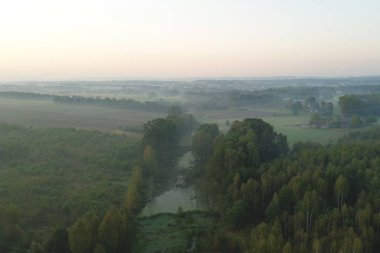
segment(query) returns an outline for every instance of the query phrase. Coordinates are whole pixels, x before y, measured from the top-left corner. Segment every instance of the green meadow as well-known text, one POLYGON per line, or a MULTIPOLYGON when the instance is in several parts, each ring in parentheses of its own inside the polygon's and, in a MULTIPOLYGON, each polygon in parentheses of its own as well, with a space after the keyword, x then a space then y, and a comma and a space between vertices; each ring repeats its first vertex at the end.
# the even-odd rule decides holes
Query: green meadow
MULTIPOLYGON (((68 127, 82 129, 96 130, 113 133, 122 134, 135 138, 140 138, 142 134, 131 131, 121 131, 118 127, 141 128, 144 123, 152 119, 166 116, 162 113, 132 110, 99 106, 71 104, 59 104, 55 103, 50 100, 18 99, 0 98, 0 122, 14 124, 37 127, 68 127)), ((229 127, 226 125, 226 121, 241 120, 245 118, 261 118, 273 125, 276 131, 286 134, 290 144, 300 141, 314 141, 322 143, 328 143, 342 136, 350 130, 348 129, 318 129, 306 127, 310 117, 309 113, 302 113, 296 116, 292 115, 290 111, 278 105, 266 105, 261 107, 241 108, 229 108, 225 110, 219 110, 198 112, 194 112, 194 115, 198 121, 208 123, 217 122, 222 131, 227 131, 229 127)))
POLYGON ((335 140, 351 130, 349 129, 323 129, 311 128, 307 126, 310 117, 310 113, 300 113, 300 115, 292 115, 290 111, 285 108, 270 106, 267 108, 252 108, 244 110, 238 109, 233 109, 214 111, 208 111, 195 114, 197 119, 198 119, 202 122, 209 123, 217 123, 223 132, 228 131, 229 127, 226 123, 227 120, 231 123, 235 120, 240 120, 251 117, 254 118, 261 118, 265 121, 273 125, 276 131, 287 135, 289 143, 292 144, 299 141, 313 141, 325 144, 335 140))

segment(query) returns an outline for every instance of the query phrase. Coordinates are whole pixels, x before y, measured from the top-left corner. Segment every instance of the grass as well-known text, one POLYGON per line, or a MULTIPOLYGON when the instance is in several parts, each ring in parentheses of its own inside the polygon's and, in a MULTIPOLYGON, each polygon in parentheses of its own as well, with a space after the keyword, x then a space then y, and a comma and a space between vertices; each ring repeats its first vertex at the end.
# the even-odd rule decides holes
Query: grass
MULTIPOLYGON (((0 98, 0 122, 37 127, 69 127, 83 129, 97 130, 107 132, 120 133, 119 127, 132 126, 141 126, 146 122, 152 119, 165 116, 164 114, 160 113, 130 110, 124 109, 99 106, 79 105, 61 104, 57 104, 49 100, 33 100, 0 98)), ((127 134, 131 137, 141 137, 141 134, 130 132, 122 132, 127 134)))
POLYGON ((324 144, 329 143, 335 140, 351 130, 352 129, 326 129, 308 128, 307 125, 310 116, 306 114, 302 115, 296 116, 293 115, 273 117, 263 117, 263 120, 268 122, 273 125, 276 131, 286 134, 288 138, 289 143, 292 144, 299 141, 311 141, 318 142, 324 144))
POLYGON ((210 228, 215 220, 215 218, 204 212, 196 211, 183 213, 182 215, 176 214, 171 214, 163 213, 148 217, 141 218, 138 220, 139 228, 136 235, 137 239, 136 246, 133 252, 142 253, 177 252, 175 253, 186 252, 191 247, 194 237, 200 236, 205 231, 210 228))
POLYGON ((306 126, 311 114, 305 113, 295 116, 291 114, 289 110, 276 106, 269 106, 265 108, 259 108, 257 107, 244 110, 238 109, 233 109, 214 111, 208 111, 195 114, 196 116, 201 122, 208 123, 212 123, 217 122, 222 132, 226 132, 230 128, 226 124, 227 119, 231 123, 236 120, 242 120, 246 118, 261 118, 265 121, 273 125, 276 131, 287 135, 288 140, 291 145, 299 141, 315 141, 324 144, 331 142, 352 130, 350 129, 320 129, 304 127, 306 126))
MULTIPOLYGON (((118 127, 137 127, 141 126, 146 122, 155 118, 166 116, 161 113, 138 111, 100 106, 57 104, 49 100, 28 100, 0 98, 0 122, 38 127, 71 127, 75 128, 96 130, 120 134, 125 134, 130 137, 136 138, 140 138, 142 134, 130 131, 121 131, 118 127)), ((305 113, 298 116, 293 116, 287 109, 277 105, 266 105, 262 107, 255 107, 243 109, 239 108, 232 108, 225 110, 220 110, 199 112, 195 112, 194 115, 200 122, 217 122, 223 131, 227 131, 228 127, 224 124, 228 120, 231 122, 251 117, 256 118, 261 118, 274 126, 276 131, 286 134, 290 144, 300 141, 304 141, 309 140, 323 143, 327 143, 342 136, 350 130, 346 129, 321 129, 305 128, 301 127, 309 120, 310 115, 305 113)))

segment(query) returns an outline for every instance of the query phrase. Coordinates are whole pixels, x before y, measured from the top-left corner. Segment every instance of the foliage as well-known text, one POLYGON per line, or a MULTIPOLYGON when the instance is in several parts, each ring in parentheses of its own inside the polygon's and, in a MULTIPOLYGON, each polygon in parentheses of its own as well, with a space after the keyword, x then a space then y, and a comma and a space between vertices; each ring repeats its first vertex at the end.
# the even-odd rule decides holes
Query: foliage
POLYGON ((142 181, 142 172, 140 168, 136 166, 133 170, 132 176, 130 181, 128 185, 128 189, 123 207, 125 209, 130 213, 137 213, 139 209, 140 210, 142 202, 142 195, 143 197, 142 186, 143 182, 142 181))
POLYGON ((203 124, 199 126, 192 139, 191 149, 195 156, 198 160, 199 163, 203 164, 212 153, 214 151, 213 148, 216 137, 220 134, 218 126, 215 124, 203 124))
POLYGON ((318 114, 325 117, 330 117, 332 116, 334 107, 332 102, 328 102, 322 101, 319 104, 316 98, 312 96, 310 96, 302 102, 297 100, 295 101, 291 101, 286 107, 292 111, 293 115, 298 115, 299 111, 303 110, 307 112, 310 112, 314 114, 318 114))
POLYGON ((20 247, 24 249, 28 248, 33 240, 41 243, 48 250, 57 249, 61 243, 65 246, 65 230, 55 231, 55 227, 67 227, 88 211, 102 213, 110 206, 121 203, 130 177, 132 165, 136 162, 138 147, 135 142, 125 137, 92 131, 69 129, 37 129, 1 124, 0 129, 0 196, 1 200, 0 209, 0 252, 11 252, 12 248, 20 247))
POLYGON ((167 105, 157 102, 146 101, 144 102, 137 101, 133 99, 123 99, 107 98, 93 97, 71 96, 53 96, 53 100, 55 103, 78 104, 91 105, 104 106, 129 109, 146 111, 161 112, 167 112, 168 108, 167 105))
POLYGON ((144 135, 142 141, 144 148, 151 145, 152 152, 155 153, 155 159, 159 167, 163 167, 166 166, 172 162, 178 149, 177 147, 180 137, 194 128, 197 124, 194 118, 191 114, 183 114, 179 115, 170 115, 165 118, 158 118, 147 122, 144 126, 144 135))
POLYGON ((68 233, 67 229, 61 227, 57 229, 47 241, 44 245, 46 252, 63 253, 70 253, 68 233))
POLYGON ((301 102, 299 101, 294 101, 296 102, 292 102, 289 106, 288 104, 288 108, 292 111, 293 115, 298 115, 299 111, 301 111, 303 108, 303 106, 301 102))
POLYGON ((180 116, 184 113, 182 108, 178 105, 173 105, 169 107, 168 111, 168 115, 171 116, 180 116))
POLYGON ((309 123, 309 125, 312 125, 316 127, 320 127, 324 124, 326 120, 317 113, 313 113, 310 118, 309 123))
POLYGON ((333 103, 331 102, 326 102, 322 101, 320 105, 319 112, 322 116, 331 117, 333 114, 333 103))
POLYGON ((318 103, 316 98, 313 96, 308 97, 305 101, 305 107, 308 111, 313 112, 317 112, 319 111, 319 107, 320 107, 318 103))
POLYGON ((106 252, 121 252, 123 248, 123 241, 125 240, 124 236, 126 235, 125 228, 124 220, 121 214, 118 210, 111 208, 106 213, 98 229, 98 239, 101 244, 104 245, 106 252))
POLYGON ((195 211, 179 214, 168 214, 164 213, 148 217, 143 217, 138 220, 139 228, 136 236, 137 240, 132 251, 137 253, 150 252, 209 252, 202 249, 209 243, 207 240, 207 236, 212 228, 212 225, 217 218, 211 213, 195 211))
POLYGON ((358 128, 362 126, 363 124, 363 123, 359 116, 357 115, 353 115, 351 119, 351 126, 354 128, 358 128))
MULTIPOLYGON (((249 235, 242 238, 249 252, 376 252, 380 251, 380 245, 377 239, 380 235, 380 173, 378 169, 380 162, 378 157, 380 142, 378 129, 356 132, 345 137, 335 145, 324 146, 311 143, 300 143, 295 145, 293 150, 290 154, 262 162, 258 165, 235 162, 228 169, 223 171, 223 178, 215 172, 204 176, 209 183, 214 179, 219 185, 219 195, 209 195, 209 197, 219 199, 222 218, 219 227, 223 227, 229 231, 228 233, 238 237, 242 234, 249 235), (234 176, 229 176, 229 171, 234 171, 234 176)), ((224 144, 224 149, 231 147, 238 151, 239 147, 234 141, 226 142, 221 141, 216 144, 215 153, 210 157, 206 166, 215 163, 216 153, 219 157, 216 168, 223 168, 226 160, 231 159, 226 152, 219 153, 218 145, 224 144)), ((215 234, 210 236, 217 242, 209 251, 222 252, 223 247, 219 247, 228 239, 220 240, 220 235, 215 234)), ((237 131, 234 140, 246 140, 246 131, 237 131)), ((230 131, 222 140, 229 139, 230 131)), ((238 161, 246 161, 243 156, 239 157, 238 161)), ((257 159, 258 155, 252 155, 257 159)))
POLYGON ((77 220, 69 230, 69 242, 70 248, 72 253, 92 253, 95 247, 97 239, 98 218, 93 213, 88 213, 83 217, 77 220))
POLYGON ((133 214, 126 212, 122 209, 110 208, 105 214, 101 222, 99 222, 99 218, 93 214, 89 213, 77 220, 69 229, 69 242, 71 253, 100 252, 107 252, 120 253, 131 252, 132 243, 134 238, 135 230, 135 218, 133 214))
POLYGON ((49 94, 34 93, 28 92, 23 92, 5 91, 1 91, 0 93, 0 97, 4 98, 8 98, 25 99, 47 99, 51 100, 53 96, 49 94))
MULTIPOLYGON (((250 177, 258 172, 260 165, 288 152, 288 146, 286 136, 276 133, 271 125, 260 119, 247 119, 243 121, 235 121, 226 135, 219 135, 212 144, 212 148, 208 158, 204 158, 207 162, 203 163, 198 154, 204 155, 202 152, 193 151, 196 156, 199 166, 204 168, 203 179, 204 183, 200 183, 203 195, 201 198, 205 206, 212 208, 218 207, 227 210, 227 215, 226 220, 235 227, 241 227, 244 223, 245 216, 241 215, 248 210, 247 205, 238 201, 242 196, 242 192, 239 190, 242 186, 242 181, 246 181, 250 177), (225 198, 228 194, 228 200, 225 198)), ((252 186, 250 185, 245 187, 245 191, 252 191, 252 186)), ((204 127, 210 128, 210 125, 204 127)))
POLYGON ((342 115, 349 117, 355 114, 361 116, 376 115, 380 115, 380 94, 374 93, 375 94, 363 95, 346 95, 339 97, 339 104, 341 111, 342 115))

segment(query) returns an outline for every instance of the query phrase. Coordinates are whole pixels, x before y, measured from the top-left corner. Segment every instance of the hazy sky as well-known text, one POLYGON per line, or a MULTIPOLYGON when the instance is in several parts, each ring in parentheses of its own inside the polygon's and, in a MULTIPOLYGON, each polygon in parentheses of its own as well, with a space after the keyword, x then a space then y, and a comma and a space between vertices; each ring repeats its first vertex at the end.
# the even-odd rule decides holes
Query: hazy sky
POLYGON ((380 75, 380 0, 175 0, 88 0, 0 0, 0 80, 66 79, 108 79, 214 77, 279 76, 286 75, 309 76, 335 76, 380 75))

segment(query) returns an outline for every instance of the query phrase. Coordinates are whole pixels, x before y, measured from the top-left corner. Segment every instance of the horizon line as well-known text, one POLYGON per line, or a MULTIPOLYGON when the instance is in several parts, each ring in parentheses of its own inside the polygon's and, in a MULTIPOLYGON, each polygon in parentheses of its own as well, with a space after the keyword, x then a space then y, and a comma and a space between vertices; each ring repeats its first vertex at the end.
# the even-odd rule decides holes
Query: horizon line
POLYGON ((220 76, 198 77, 128 77, 109 77, 99 78, 95 77, 79 78, 71 78, 65 79, 61 78, 57 79, 25 79, 11 80, 5 81, 0 80, 0 84, 7 83, 19 83, 42 82, 108 82, 137 81, 176 81, 178 82, 183 81, 187 82, 202 81, 223 81, 221 80, 230 81, 235 81, 264 80, 286 80, 305 79, 338 79, 371 78, 380 78, 380 74, 373 75, 349 75, 345 76, 341 75, 333 76, 304 75, 292 75, 258 76, 241 76, 237 77, 233 76, 220 76))

